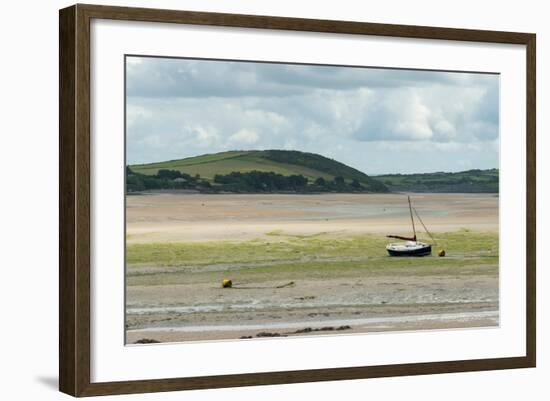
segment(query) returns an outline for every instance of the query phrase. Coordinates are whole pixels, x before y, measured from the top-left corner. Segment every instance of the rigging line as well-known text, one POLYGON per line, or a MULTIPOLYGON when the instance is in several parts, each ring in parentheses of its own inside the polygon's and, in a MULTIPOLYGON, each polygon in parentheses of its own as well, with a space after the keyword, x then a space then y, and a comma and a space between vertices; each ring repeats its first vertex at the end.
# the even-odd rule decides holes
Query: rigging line
POLYGON ((412 211, 412 207, 410 199, 410 196, 408 196, 408 201, 410 214, 413 231, 414 239, 416 242, 416 232, 413 215, 412 211))
POLYGON ((421 223, 423 227, 426 232, 430 237, 434 243, 434 244, 438 244, 437 243, 435 239, 426 227, 419 215, 417 211, 413 206, 412 209, 417 217, 421 223))

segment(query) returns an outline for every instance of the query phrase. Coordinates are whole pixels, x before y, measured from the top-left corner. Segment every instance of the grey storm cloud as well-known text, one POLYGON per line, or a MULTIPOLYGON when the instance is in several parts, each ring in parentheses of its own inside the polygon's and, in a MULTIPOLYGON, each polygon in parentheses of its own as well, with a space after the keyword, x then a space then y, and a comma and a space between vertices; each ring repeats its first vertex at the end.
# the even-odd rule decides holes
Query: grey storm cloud
POLYGON ((129 162, 152 162, 232 149, 294 149, 324 154, 359 168, 368 173, 374 170, 387 171, 458 170, 468 167, 485 168, 498 167, 499 104, 499 75, 490 74, 426 71, 205 60, 128 57, 127 63, 127 154, 129 162), (419 158, 426 160, 427 166, 407 166, 419 158), (392 168, 385 168, 384 161, 390 161, 392 168), (434 153, 427 161, 426 152, 434 153))
POLYGON ((356 67, 350 67, 269 63, 207 60, 133 57, 128 56, 128 71, 127 92, 129 96, 154 97, 202 97, 275 96, 283 96, 305 93, 313 88, 324 89, 349 90, 361 87, 398 87, 411 86, 418 87, 436 84, 455 86, 456 85, 475 84, 479 77, 471 73, 466 77, 456 74, 426 71, 356 67))

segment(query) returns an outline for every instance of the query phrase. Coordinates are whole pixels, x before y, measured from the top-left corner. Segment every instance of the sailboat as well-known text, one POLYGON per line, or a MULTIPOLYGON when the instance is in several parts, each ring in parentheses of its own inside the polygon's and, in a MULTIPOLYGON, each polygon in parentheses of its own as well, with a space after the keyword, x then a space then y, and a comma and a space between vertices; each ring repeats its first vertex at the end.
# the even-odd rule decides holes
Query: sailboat
MULTIPOLYGON (((405 242, 387 244, 386 248, 390 256, 424 256, 431 255, 432 249, 432 245, 417 240, 415 225, 413 214, 413 210, 410 199, 408 195, 408 202, 413 233, 413 237, 407 237, 396 235, 387 235, 388 238, 393 238, 407 241, 405 242)), ((427 233, 431 236, 415 209, 414 211, 427 233)))

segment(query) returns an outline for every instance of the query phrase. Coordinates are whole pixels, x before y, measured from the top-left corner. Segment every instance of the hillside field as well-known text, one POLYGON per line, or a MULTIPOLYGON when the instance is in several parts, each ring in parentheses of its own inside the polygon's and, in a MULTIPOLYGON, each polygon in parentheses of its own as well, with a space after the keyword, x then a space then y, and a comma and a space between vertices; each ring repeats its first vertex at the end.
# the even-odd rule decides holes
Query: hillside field
POLYGON ((374 178, 380 181, 387 186, 390 191, 399 192, 426 192, 469 193, 499 193, 499 169, 490 169, 484 170, 474 169, 455 173, 443 172, 416 174, 392 174, 375 176, 374 178))
POLYGON ((345 164, 318 154, 297 151, 277 150, 252 150, 250 151, 228 151, 154 163, 129 165, 127 185, 128 192, 162 189, 192 189, 202 192, 273 193, 296 192, 300 193, 311 192, 371 192, 376 193, 393 192, 442 193, 499 193, 499 169, 482 170, 478 169, 456 172, 369 175, 345 164), (176 184, 178 177, 180 182, 176 184))
MULTIPOLYGON (((336 192, 346 192, 352 190, 375 192, 387 192, 387 188, 383 184, 360 171, 337 161, 317 154, 296 151, 276 150, 257 150, 252 151, 229 151, 149 164, 137 164, 128 166, 132 173, 151 177, 157 176, 165 170, 178 172, 212 185, 221 184, 221 179, 216 181, 216 177, 228 176, 234 173, 248 174, 257 173, 270 173, 286 177, 297 176, 307 179, 307 185, 311 187, 315 184, 314 190, 324 189, 336 192), (328 189, 326 183, 336 183, 328 189), (324 180, 322 184, 317 184, 315 180, 324 180), (354 182, 354 188, 347 187, 354 182)), ((241 184, 240 189, 246 192, 246 188, 241 184)))

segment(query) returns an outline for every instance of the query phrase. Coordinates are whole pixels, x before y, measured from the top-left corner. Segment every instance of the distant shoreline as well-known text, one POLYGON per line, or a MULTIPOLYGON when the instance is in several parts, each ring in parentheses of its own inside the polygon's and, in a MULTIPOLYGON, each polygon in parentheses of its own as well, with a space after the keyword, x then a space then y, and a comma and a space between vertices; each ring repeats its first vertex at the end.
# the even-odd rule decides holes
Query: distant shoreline
MULTIPOLYGON (((238 192, 222 191, 203 191, 191 189, 158 189, 156 190, 136 191, 126 192, 126 195, 131 196, 138 195, 161 194, 187 194, 194 195, 192 194, 209 195, 271 195, 269 194, 278 195, 319 195, 342 194, 352 195, 357 194, 372 195, 381 193, 375 192, 358 191, 354 192, 335 192, 321 191, 317 192, 311 191, 274 191, 268 192, 264 191, 252 192, 246 192, 242 191, 238 192)), ((398 194, 401 192, 391 192, 386 194, 391 194, 393 193, 398 194)))
MULTIPOLYGON (((381 195, 381 193, 360 191, 354 192, 320 192, 306 191, 302 192, 296 191, 258 192, 240 192, 218 191, 203 191, 191 189, 159 189, 157 190, 135 191, 125 193, 126 196, 151 195, 157 194, 190 195, 332 195, 336 194, 349 195, 381 195)), ((442 195, 449 194, 477 194, 494 195, 498 196, 500 192, 466 192, 452 191, 448 192, 438 191, 419 191, 403 190, 401 191, 393 191, 382 194, 389 195, 400 195, 409 193, 420 194, 438 194, 442 195)))

